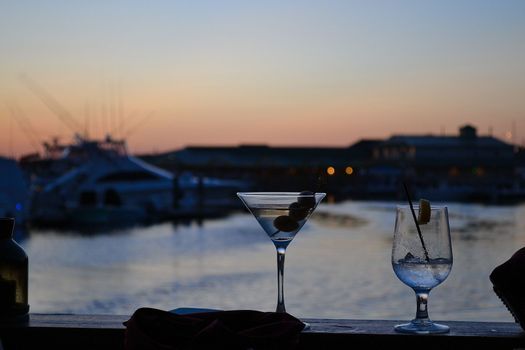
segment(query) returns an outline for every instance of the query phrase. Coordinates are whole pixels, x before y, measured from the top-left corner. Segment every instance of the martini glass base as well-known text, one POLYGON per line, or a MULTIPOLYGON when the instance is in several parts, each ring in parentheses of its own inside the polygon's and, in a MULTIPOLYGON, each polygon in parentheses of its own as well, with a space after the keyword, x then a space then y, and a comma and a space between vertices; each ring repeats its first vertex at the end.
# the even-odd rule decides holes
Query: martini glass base
POLYGON ((414 320, 409 323, 397 325, 394 328, 395 331, 400 333, 415 334, 440 334, 447 333, 451 330, 448 326, 431 322, 432 321, 422 322, 414 320))

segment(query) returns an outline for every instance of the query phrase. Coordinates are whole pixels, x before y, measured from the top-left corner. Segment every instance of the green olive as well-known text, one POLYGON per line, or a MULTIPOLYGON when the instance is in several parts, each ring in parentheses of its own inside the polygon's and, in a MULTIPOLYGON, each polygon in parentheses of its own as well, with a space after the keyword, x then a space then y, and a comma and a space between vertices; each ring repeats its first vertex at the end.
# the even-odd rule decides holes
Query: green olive
POLYGON ((298 222, 287 215, 283 215, 276 218, 275 218, 273 223, 275 227, 279 230, 283 232, 291 232, 298 229, 299 226, 298 222))
POLYGON ((297 221, 303 220, 304 219, 308 216, 310 208, 302 206, 297 202, 293 202, 289 207, 289 216, 293 219, 297 221))
POLYGON ((304 208, 311 209, 315 207, 316 203, 315 197, 315 193, 310 191, 301 191, 298 198, 298 204, 299 202, 300 206, 304 208))

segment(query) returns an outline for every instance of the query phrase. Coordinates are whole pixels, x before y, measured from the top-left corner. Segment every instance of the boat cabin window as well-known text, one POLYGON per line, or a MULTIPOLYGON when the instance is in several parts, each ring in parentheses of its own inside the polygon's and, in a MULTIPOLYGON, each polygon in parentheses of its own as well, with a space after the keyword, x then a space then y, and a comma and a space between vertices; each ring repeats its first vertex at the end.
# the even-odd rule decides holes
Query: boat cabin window
POLYGON ((96 206, 97 204, 97 195, 95 191, 84 191, 80 193, 79 204, 82 206, 96 206))
POLYGON ((119 171, 121 172, 116 172, 100 177, 97 181, 97 183, 115 182, 124 181, 129 182, 133 181, 150 180, 156 180, 160 178, 154 174, 148 172, 142 171, 119 171))
POLYGON ((109 189, 105 191, 104 196, 104 204, 110 206, 120 207, 122 205, 122 201, 120 196, 116 190, 112 189, 109 189))

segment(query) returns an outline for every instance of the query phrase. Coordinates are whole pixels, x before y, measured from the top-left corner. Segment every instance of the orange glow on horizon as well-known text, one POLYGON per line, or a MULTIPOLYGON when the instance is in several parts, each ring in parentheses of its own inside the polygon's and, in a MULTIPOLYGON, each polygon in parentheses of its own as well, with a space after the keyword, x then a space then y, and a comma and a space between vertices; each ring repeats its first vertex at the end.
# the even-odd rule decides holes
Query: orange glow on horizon
POLYGON ((434 8, 432 2, 400 3, 396 21, 382 16, 392 10, 390 2, 309 2, 305 4, 276 4, 228 3, 232 11, 218 11, 215 2, 201 3, 197 6, 182 2, 132 3, 123 12, 119 2, 81 2, 72 7, 63 2, 50 1, 28 5, 23 2, 6 2, 2 9, 3 28, 24 28, 4 31, 0 41, 3 51, 0 75, 0 155, 17 156, 42 150, 31 138, 42 142, 56 136, 68 143, 76 132, 86 132, 90 137, 101 138, 108 134, 118 138, 125 138, 132 153, 163 152, 182 148, 188 145, 212 145, 265 144, 272 146, 328 146, 347 147, 362 139, 383 139, 395 134, 457 135, 458 127, 467 123, 477 126, 479 135, 490 134, 507 142, 525 143, 523 58, 524 4, 516 2, 486 6, 458 6, 452 1, 434 8), (82 130, 71 130, 33 93, 18 78, 24 74, 37 82, 82 126, 82 130), (4 104, 13 102, 20 106, 36 134, 30 137, 4 104), (439 8, 446 12, 453 7, 455 16, 448 18, 445 31, 440 15, 431 9, 439 8), (114 25, 118 13, 119 25, 114 25), (476 23, 475 31, 469 23, 476 23))

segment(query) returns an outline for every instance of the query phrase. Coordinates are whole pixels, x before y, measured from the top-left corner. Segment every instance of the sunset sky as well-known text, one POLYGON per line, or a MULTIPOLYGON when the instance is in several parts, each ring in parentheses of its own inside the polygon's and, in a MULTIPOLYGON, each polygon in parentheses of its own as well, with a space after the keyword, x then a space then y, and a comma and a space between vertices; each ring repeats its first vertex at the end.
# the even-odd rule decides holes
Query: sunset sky
POLYGON ((497 136, 521 144, 525 143, 525 1, 440 0, 432 1, 272 1, 128 1, 0 0, 0 155, 19 155, 40 150, 35 143, 57 136, 66 143, 74 133, 24 82, 22 75, 38 84, 62 106, 91 137, 101 137, 107 133, 126 138, 131 152, 158 152, 193 145, 231 145, 253 143, 279 145, 347 146, 361 138, 382 138, 394 134, 411 133, 456 134, 459 126, 470 123, 478 127, 479 133, 497 136))

